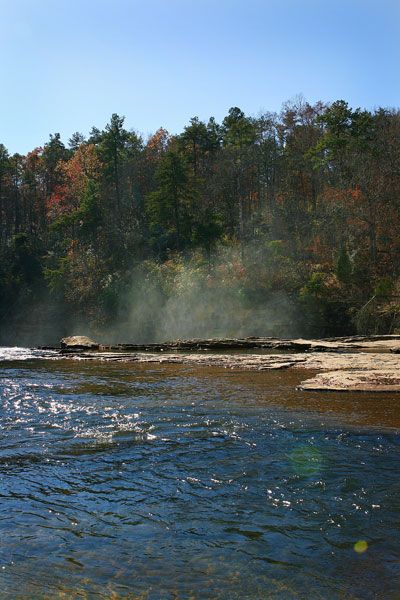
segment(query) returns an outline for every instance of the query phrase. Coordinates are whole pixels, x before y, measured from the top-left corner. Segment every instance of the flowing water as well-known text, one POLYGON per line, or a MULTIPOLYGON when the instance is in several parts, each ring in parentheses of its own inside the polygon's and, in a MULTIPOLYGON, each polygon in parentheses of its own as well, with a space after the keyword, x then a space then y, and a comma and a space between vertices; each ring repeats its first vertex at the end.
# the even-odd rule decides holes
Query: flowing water
POLYGON ((0 599, 147 599, 151 600, 200 599, 400 599, 400 435, 400 396, 296 393, 295 384, 314 373, 297 371, 245 372, 174 365, 124 364, 76 361, 19 349, 0 349, 0 599))

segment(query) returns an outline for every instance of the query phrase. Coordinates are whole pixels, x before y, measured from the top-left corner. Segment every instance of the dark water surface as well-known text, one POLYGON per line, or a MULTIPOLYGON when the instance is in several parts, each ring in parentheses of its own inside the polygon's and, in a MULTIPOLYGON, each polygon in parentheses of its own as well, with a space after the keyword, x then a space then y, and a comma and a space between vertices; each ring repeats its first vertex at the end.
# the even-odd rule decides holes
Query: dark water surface
POLYGON ((295 384, 314 373, 297 371, 243 372, 172 365, 118 364, 32 358, 30 352, 0 350, 0 599, 85 598, 89 599, 120 598, 159 600, 188 599, 400 599, 400 434, 400 395, 319 394, 294 392, 295 384))

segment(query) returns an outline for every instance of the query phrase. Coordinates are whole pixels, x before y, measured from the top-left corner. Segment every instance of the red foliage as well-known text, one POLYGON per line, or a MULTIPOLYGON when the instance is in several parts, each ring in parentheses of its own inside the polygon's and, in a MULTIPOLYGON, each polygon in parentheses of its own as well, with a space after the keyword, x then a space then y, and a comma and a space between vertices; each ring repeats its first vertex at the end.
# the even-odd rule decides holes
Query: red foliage
POLYGON ((54 220, 65 214, 72 212, 78 208, 89 180, 95 180, 100 177, 102 165, 97 155, 94 145, 88 144, 83 144, 78 149, 70 160, 60 162, 57 168, 61 176, 63 183, 57 186, 51 196, 47 199, 46 204, 47 215, 50 220, 54 220))

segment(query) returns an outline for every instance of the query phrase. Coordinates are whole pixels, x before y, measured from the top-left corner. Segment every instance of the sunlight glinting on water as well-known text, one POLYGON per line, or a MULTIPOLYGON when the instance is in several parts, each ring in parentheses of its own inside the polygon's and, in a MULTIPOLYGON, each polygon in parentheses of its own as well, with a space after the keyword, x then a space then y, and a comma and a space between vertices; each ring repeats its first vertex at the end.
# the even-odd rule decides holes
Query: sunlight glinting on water
MULTIPOLYGON (((400 485, 393 475, 399 456, 399 439, 394 430, 371 430, 349 426, 326 413, 291 409, 279 403, 291 393, 281 374, 240 374, 218 371, 197 373, 186 368, 40 360, 29 351, 21 351, 22 363, 16 349, 4 349, 0 370, 1 407, 0 487, 0 590, 3 598, 12 600, 15 589, 20 589, 24 600, 35 596, 108 598, 129 593, 152 600, 176 598, 244 599, 300 597, 306 588, 312 598, 373 598, 379 588, 391 599, 399 584, 398 537, 392 526, 400 516, 400 485)), ((335 396, 329 396, 329 408, 335 407, 335 396)))

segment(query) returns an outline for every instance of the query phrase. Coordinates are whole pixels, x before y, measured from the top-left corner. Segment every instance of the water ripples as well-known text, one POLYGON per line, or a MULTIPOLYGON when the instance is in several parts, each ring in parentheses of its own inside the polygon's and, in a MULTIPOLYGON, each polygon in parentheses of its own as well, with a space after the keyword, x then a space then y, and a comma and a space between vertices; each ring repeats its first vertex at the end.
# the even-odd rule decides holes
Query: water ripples
POLYGON ((17 588, 21 598, 146 598, 150 600, 202 598, 396 598, 400 574, 398 525, 400 520, 399 437, 394 431, 370 431, 323 423, 319 414, 294 413, 268 402, 267 374, 262 374, 264 385, 252 384, 253 374, 247 381, 215 372, 213 377, 197 375, 185 368, 87 364, 27 358, 19 364, 12 361, 0 363, 1 390, 0 471, 0 597, 13 599, 17 588), (353 547, 365 539, 368 549, 359 553, 353 547))

